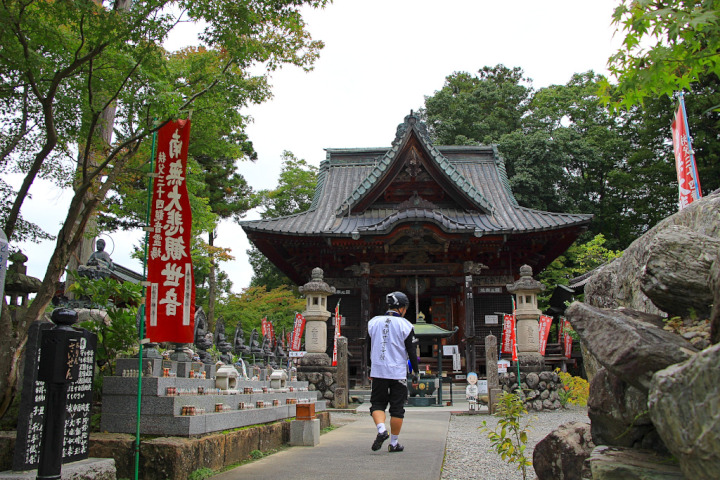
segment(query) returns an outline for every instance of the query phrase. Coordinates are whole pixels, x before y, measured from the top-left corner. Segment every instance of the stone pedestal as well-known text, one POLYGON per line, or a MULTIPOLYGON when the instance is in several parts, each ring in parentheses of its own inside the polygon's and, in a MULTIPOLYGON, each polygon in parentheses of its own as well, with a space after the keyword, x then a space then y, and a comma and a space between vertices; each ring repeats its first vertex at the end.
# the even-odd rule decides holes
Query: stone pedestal
POLYGON ((295 420, 291 421, 290 430, 290 439, 289 444, 292 446, 315 446, 319 444, 320 432, 320 420, 316 418, 311 420, 295 420))
POLYGON ((327 352, 327 321, 331 315, 327 308, 327 297, 335 292, 335 288, 323 281, 323 271, 319 267, 312 270, 312 280, 299 288, 300 292, 306 296, 306 309, 302 314, 306 320, 305 337, 305 349, 307 353, 301 358, 298 370, 298 378, 309 382, 310 391, 317 390, 319 398, 327 399, 334 407, 334 391, 338 386, 334 386, 337 368, 331 366, 331 360, 327 352))

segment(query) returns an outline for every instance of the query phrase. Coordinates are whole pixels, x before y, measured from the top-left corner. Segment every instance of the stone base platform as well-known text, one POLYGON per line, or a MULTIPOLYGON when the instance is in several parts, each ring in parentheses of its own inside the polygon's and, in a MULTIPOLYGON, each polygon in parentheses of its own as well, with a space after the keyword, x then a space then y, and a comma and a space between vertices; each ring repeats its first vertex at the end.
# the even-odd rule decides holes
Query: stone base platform
MULTIPOLYGON (((142 480, 185 480, 195 471, 201 468, 216 470, 250 459, 254 450, 265 452, 282 447, 290 442, 290 422, 280 421, 272 423, 224 432, 190 437, 167 437, 143 438, 140 447, 140 458, 139 469, 142 480)), ((116 474, 107 480, 134 478, 134 454, 135 440, 134 435, 118 433, 91 433, 90 438, 90 456, 105 462, 114 462, 116 474)), ((14 447, 15 432, 0 432, 0 447, 12 453, 14 447)), ((331 417, 328 411, 315 412, 322 430, 330 425, 331 417)), ((63 467, 63 478, 105 480, 105 477, 65 477, 71 463, 63 467)), ((30 471, 31 476, 19 477, 0 477, 0 480, 7 478, 35 479, 36 471, 30 471)), ((8 458, 7 465, 0 463, 0 469, 11 468, 12 454, 8 458)))
MULTIPOLYGON (((116 471, 114 458, 89 458, 85 460, 64 464, 61 470, 61 480, 116 480, 116 471)), ((34 480, 37 476, 37 470, 21 471, 22 472, 10 471, 0 472, 0 480, 34 480)))
MULTIPOLYGON (((272 390, 269 381, 238 381, 236 389, 231 393, 219 393, 215 388, 215 381, 210 379, 181 378, 177 377, 142 377, 142 403, 140 425, 140 433, 144 435, 161 435, 184 436, 198 435, 295 417, 295 403, 287 403, 288 399, 297 403, 314 402, 316 411, 326 410, 326 401, 317 399, 317 392, 307 390, 307 382, 288 382, 285 389, 272 390), (187 407, 191 407, 195 410, 193 415, 184 414, 187 407), (245 387, 257 390, 252 393, 243 394, 245 387), (174 389, 178 394, 168 395, 168 389, 174 389), (216 412, 216 405, 221 405, 223 410, 216 412), (204 394, 196 393, 202 387, 204 394), (267 392, 256 391, 265 387, 267 392), (258 402, 262 402, 264 406, 258 408, 258 402), (240 408, 241 402, 246 408, 240 408)), ((104 377, 101 430, 109 432, 134 434, 136 430, 137 378, 127 377, 104 377)))

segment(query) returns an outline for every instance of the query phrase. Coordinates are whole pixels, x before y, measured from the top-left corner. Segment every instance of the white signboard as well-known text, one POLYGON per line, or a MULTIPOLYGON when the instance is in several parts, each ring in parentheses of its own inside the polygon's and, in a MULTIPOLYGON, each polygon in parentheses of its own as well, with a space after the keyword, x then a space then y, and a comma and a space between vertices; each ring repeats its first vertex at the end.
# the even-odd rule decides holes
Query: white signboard
POLYGON ((461 364, 460 355, 461 354, 457 353, 452 355, 452 359, 453 357, 453 372, 457 372, 461 370, 461 364))
POLYGON ((507 373, 508 368, 510 364, 511 363, 507 360, 502 360, 498 361, 498 373, 507 373))
POLYGON ((459 350, 457 345, 443 345, 443 355, 446 356, 450 356, 454 355, 459 354, 459 350))
POLYGON ((493 315, 485 315, 485 324, 492 324, 496 325, 499 324, 499 315, 493 315))
MULTIPOLYGON (((341 315, 340 317, 341 319, 341 327, 346 325, 346 317, 341 315)), ((335 316, 333 314, 332 321, 332 325, 335 326, 336 324, 335 316)))
POLYGON ((289 351, 288 354, 289 358, 300 358, 304 357, 307 352, 305 351, 289 351))
POLYGON ((478 393, 481 394, 486 394, 488 393, 487 380, 485 379, 479 379, 477 383, 478 389, 478 393))

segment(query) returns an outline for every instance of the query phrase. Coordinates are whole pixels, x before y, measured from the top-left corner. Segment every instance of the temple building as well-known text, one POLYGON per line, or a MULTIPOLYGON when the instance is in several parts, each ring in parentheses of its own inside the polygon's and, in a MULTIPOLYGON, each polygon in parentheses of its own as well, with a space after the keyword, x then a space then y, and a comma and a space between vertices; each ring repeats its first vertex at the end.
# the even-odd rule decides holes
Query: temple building
MULTIPOLYGON (((565 251, 588 226, 592 215, 553 213, 520 207, 511 191, 503 161, 494 146, 437 146, 432 143, 426 127, 412 111, 398 127, 391 148, 326 149, 326 158, 320 165, 317 188, 311 207, 306 212, 279 218, 241 222, 250 241, 275 265, 299 286, 307 282, 314 267, 323 269, 325 281, 338 291, 328 299, 330 312, 339 299, 343 335, 348 337, 351 379, 365 383, 367 374, 364 343, 369 319, 384 311, 385 294, 398 289, 408 294, 411 304, 406 318, 414 322, 419 313, 424 313, 425 321, 451 331, 458 326, 458 332, 442 342, 459 346, 462 359, 462 373, 484 371, 484 337, 490 333, 500 336, 503 313, 512 313, 512 298, 505 286, 518 279, 520 266, 528 264, 536 274, 565 251)), ((421 348, 421 364, 432 362, 435 356, 432 345, 421 348)), ((327 335, 334 334, 330 324, 327 335)))

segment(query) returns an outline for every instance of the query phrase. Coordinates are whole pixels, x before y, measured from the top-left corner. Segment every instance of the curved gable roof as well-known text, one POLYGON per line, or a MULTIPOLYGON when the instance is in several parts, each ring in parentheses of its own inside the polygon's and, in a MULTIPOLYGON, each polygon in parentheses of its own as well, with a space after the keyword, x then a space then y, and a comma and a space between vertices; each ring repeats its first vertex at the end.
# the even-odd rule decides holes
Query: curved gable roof
POLYGON ((350 213, 362 213, 373 199, 380 196, 388 182, 397 175, 402 166, 403 153, 407 152, 415 141, 422 149, 426 167, 433 172, 433 176, 442 180, 449 190, 449 194, 458 199, 460 204, 465 206, 469 210, 478 210, 484 213, 492 214, 494 210, 492 205, 442 154, 431 142, 425 125, 412 112, 404 118, 404 122, 398 126, 395 139, 392 143, 391 148, 380 157, 375 166, 340 205, 335 213, 340 216, 350 213))

